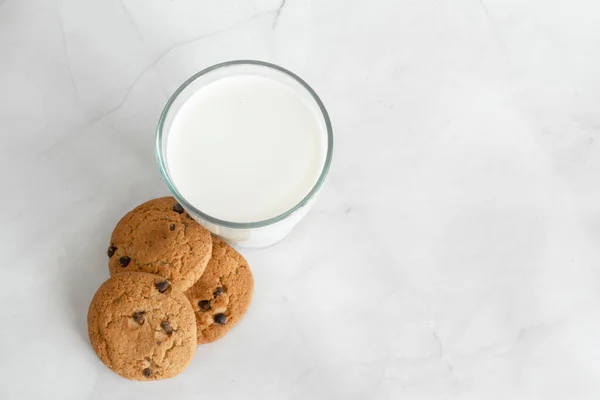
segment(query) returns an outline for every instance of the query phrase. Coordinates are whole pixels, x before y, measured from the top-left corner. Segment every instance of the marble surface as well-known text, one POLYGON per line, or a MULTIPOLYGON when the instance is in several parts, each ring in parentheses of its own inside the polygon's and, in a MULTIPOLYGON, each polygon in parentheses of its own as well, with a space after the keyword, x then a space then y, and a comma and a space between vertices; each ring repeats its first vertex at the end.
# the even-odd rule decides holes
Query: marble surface
POLYGON ((3 192, 1 198, 0 399, 398 399, 599 399, 600 391, 600 2, 593 0, 147 0, 0 0, 0 113, 3 192), (200 347, 189 369, 173 380, 150 383, 128 382, 103 367, 87 340, 86 311, 95 290, 108 275, 105 251, 113 226, 123 213, 148 198, 167 194, 153 155, 154 128, 166 99, 185 78, 215 62, 246 58, 275 62, 300 74, 318 91, 330 111, 337 137, 333 168, 315 208, 285 242, 265 251, 245 251, 256 277, 254 303, 242 323, 220 342, 200 347))

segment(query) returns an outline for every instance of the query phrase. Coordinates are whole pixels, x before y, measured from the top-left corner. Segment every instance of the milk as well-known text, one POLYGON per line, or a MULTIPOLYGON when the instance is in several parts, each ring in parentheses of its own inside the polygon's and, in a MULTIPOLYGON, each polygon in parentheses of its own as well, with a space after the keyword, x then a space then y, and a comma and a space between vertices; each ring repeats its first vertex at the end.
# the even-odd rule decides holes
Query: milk
POLYGON ((166 145, 167 164, 173 184, 185 199, 203 213, 225 221, 244 223, 261 221, 275 217, 293 208, 311 191, 323 169, 327 151, 327 132, 318 108, 297 90, 279 81, 261 75, 237 75, 218 79, 202 87, 188 99, 177 112, 169 129, 166 145))

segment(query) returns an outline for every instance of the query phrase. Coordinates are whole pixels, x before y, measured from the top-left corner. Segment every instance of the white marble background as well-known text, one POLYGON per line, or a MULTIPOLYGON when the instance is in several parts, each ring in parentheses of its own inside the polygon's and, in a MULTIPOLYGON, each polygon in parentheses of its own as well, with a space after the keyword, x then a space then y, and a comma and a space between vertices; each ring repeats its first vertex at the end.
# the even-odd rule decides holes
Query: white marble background
POLYGON ((2 188, 0 199, 0 316, 0 399, 394 399, 600 399, 600 3, 596 0, 151 0, 0 0, 0 113, 2 188), (336 137, 335 159, 329 180, 314 210, 284 243, 266 251, 245 252, 256 275, 254 304, 242 323, 221 341, 200 348, 190 368, 173 380, 145 384, 126 381, 104 368, 88 344, 85 317, 96 287, 108 277, 105 252, 113 226, 124 212, 148 198, 165 194, 153 156, 154 127, 167 97, 186 77, 215 62, 249 57, 278 63, 300 74, 320 93, 332 116, 336 137))

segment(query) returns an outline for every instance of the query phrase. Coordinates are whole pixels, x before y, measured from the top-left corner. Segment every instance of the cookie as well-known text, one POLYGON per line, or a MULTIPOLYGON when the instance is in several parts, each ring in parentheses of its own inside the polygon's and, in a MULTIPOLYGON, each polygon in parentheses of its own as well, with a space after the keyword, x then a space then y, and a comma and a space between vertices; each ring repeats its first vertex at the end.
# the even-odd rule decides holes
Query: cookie
POLYGON ((188 215, 173 197, 165 197, 151 200, 137 207, 125 215, 118 223, 113 232, 108 250, 110 275, 114 275, 121 272, 145 272, 159 275, 169 280, 173 286, 180 290, 184 291, 189 288, 200 278, 206 267, 212 251, 212 241, 210 233, 188 215))
POLYGON ((125 378, 135 380, 157 380, 173 377, 185 369, 193 357, 197 344, 195 315, 192 307, 184 294, 171 286, 164 278, 152 274, 136 272, 126 272, 115 275, 102 284, 93 298, 88 313, 88 330, 91 343, 101 361, 109 368, 125 378))
POLYGON ((212 257, 202 277, 185 293, 192 305, 196 313, 198 344, 209 343, 221 338, 241 319, 250 305, 254 284, 252 275, 247 262, 239 253, 220 238, 213 236, 213 244, 212 257))

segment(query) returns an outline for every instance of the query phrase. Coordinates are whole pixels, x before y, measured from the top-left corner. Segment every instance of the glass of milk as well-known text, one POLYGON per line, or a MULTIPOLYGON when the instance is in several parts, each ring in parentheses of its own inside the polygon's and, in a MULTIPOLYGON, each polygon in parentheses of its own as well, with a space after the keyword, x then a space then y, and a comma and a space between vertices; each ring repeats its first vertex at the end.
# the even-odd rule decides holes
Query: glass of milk
POLYGON ((327 175, 332 160, 333 138, 331 123, 324 105, 311 87, 295 74, 276 65, 257 61, 233 61, 216 65, 197 73, 181 85, 169 99, 160 117, 156 139, 156 153, 161 174, 172 194, 186 210, 189 215, 213 233, 243 247, 257 248, 270 246, 282 240, 304 216, 312 205, 327 175))

